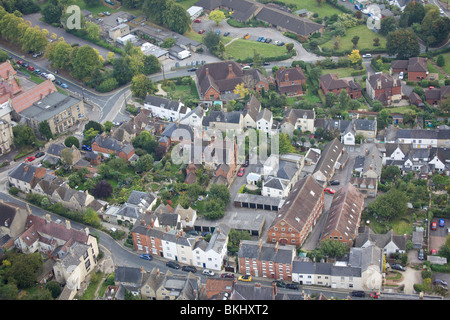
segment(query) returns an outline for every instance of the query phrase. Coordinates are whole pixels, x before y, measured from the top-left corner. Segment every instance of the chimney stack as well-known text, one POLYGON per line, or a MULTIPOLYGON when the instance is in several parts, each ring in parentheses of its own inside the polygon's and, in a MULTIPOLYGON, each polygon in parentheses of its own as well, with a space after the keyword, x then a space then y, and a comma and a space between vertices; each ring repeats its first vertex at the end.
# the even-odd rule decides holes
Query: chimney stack
POLYGON ((285 81, 289 81, 289 74, 287 73, 285 73, 285 81))

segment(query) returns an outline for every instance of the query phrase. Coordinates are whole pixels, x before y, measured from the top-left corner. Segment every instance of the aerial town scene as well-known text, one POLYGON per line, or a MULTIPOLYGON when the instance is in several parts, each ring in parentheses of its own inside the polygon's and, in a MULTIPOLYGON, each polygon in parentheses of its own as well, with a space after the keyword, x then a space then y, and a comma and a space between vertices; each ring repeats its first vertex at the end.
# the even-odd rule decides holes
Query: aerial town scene
POLYGON ((213 310, 213 300, 231 304, 246 302, 246 314, 275 314, 255 301, 336 300, 448 300, 450 275, 450 67, 450 0, 0 0, 0 269, 0 300, 118 300, 185 301, 186 307, 173 309, 174 314, 193 315, 234 314, 232 309, 213 310))

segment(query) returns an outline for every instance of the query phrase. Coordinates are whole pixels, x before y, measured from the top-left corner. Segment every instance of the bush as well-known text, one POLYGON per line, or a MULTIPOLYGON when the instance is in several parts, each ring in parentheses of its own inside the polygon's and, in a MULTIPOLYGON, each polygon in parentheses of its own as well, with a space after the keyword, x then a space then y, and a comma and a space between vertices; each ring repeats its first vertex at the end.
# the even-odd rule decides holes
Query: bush
POLYGON ((118 81, 114 78, 110 78, 105 80, 96 88, 99 92, 109 92, 117 88, 119 84, 118 85, 118 81))
POLYGON ((9 192, 11 195, 16 196, 20 191, 18 188, 14 187, 10 187, 9 192))

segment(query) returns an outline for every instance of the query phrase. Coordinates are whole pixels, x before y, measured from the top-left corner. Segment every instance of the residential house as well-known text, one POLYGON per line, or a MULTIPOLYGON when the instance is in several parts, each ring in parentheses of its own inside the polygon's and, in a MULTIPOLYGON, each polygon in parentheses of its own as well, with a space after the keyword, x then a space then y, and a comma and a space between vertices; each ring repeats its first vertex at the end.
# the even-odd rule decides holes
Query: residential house
POLYGON ((256 123, 257 129, 258 130, 271 135, 272 131, 273 119, 272 112, 268 109, 265 108, 259 112, 256 123))
POLYGON ((201 127, 204 116, 204 111, 205 113, 203 106, 199 105, 186 114, 185 116, 181 118, 180 123, 180 124, 187 125, 193 127, 201 127))
POLYGON ((280 243, 263 243, 262 238, 259 241, 241 240, 239 247, 238 256, 239 273, 249 275, 271 279, 277 279, 290 281, 292 278, 292 262, 295 255, 296 249, 294 245, 280 245, 280 243))
POLYGON ((27 193, 31 192, 42 177, 47 173, 47 169, 43 167, 37 167, 30 164, 25 163, 21 163, 8 172, 8 181, 10 184, 10 186, 18 188, 21 192, 27 193))
POLYGON ((364 196, 365 197, 375 197, 377 193, 378 179, 376 178, 368 178, 351 176, 349 184, 350 183, 360 191, 364 196))
POLYGON ((396 60, 392 61, 390 70, 391 74, 394 73, 398 73, 402 72, 408 75, 408 81, 420 81, 427 78, 428 73, 427 62, 427 58, 417 57, 412 57, 407 60, 396 60))
POLYGON ((315 112, 314 107, 312 110, 296 109, 289 109, 285 110, 284 118, 280 124, 280 129, 282 133, 286 133, 292 138, 294 130, 298 130, 301 132, 309 132, 313 133, 315 130, 314 122, 315 124, 315 112))
POLYGON ((439 105, 440 101, 444 99, 447 99, 450 95, 450 86, 442 86, 444 87, 436 88, 430 88, 427 90, 425 90, 425 99, 428 104, 433 105, 439 105))
POLYGON ((108 158, 110 153, 114 153, 118 157, 126 160, 130 162, 135 154, 135 150, 131 144, 125 144, 122 142, 114 139, 110 137, 105 133, 96 136, 93 141, 92 146, 92 151, 97 153, 101 153, 108 158))
POLYGON ((381 176, 382 166, 382 156, 375 144, 373 144, 367 148, 366 148, 365 152, 364 165, 363 169, 361 173, 361 177, 366 178, 374 178, 379 181, 381 176))
POLYGON ((370 141, 374 141, 375 138, 377 133, 377 120, 375 119, 356 119, 352 121, 352 122, 354 126, 356 136, 357 135, 361 135, 365 138, 364 139, 370 142, 370 141))
POLYGON ((303 167, 304 161, 303 157, 298 158, 292 160, 288 158, 290 155, 280 155, 277 160, 277 163, 273 169, 273 170, 268 171, 264 181, 263 181, 261 193, 262 196, 271 197, 286 198, 288 195, 293 185, 298 181, 300 173, 303 167))
POLYGON ((224 224, 220 224, 219 226, 215 228, 209 241, 209 243, 202 238, 196 241, 192 249, 193 255, 193 260, 192 265, 201 268, 205 268, 220 271, 226 259, 227 255, 227 249, 230 227, 224 224))
MULTIPOLYGON (((162 290, 162 285, 164 282, 166 274, 160 272, 159 268, 153 268, 146 276, 143 280, 143 282, 140 290, 142 299, 164 300, 165 296, 163 296, 161 292, 162 290)), ((172 274, 169 269, 167 274, 172 274)))
POLYGON ((19 113, 26 120, 28 125, 37 132, 39 132, 39 124, 44 121, 48 123, 53 136, 67 132, 70 128, 74 126, 85 117, 84 101, 63 94, 58 92, 54 92, 35 102, 19 113))
POLYGON ((73 165, 79 161, 82 157, 80 150, 73 145, 72 146, 71 148, 66 147, 63 143, 51 143, 48 147, 46 156, 43 159, 43 161, 48 161, 53 164, 60 162, 63 162, 63 157, 62 159, 61 152, 65 149, 71 150, 70 151, 72 158, 71 163, 67 163, 70 165, 73 165))
POLYGON ((232 292, 235 283, 235 279, 225 278, 207 278, 205 286, 204 285, 205 291, 205 295, 204 300, 222 300, 230 296, 232 292))
POLYGON ((248 285, 248 284, 235 283, 233 290, 230 296, 225 298, 228 300, 240 300, 238 301, 247 300, 275 300, 277 293, 277 288, 275 284, 267 286, 263 285, 257 281, 256 283, 248 285))
POLYGON ((16 95, 20 93, 23 89, 17 79, 17 72, 12 66, 9 60, 6 61, 0 64, 0 105, 5 102, 12 98, 16 95))
POLYGON ((439 172, 443 172, 447 173, 449 171, 450 165, 449 167, 450 159, 450 149, 446 148, 431 148, 430 151, 428 164, 435 170, 439 172))
POLYGON ((157 228, 152 226, 152 222, 149 214, 144 214, 138 223, 134 224, 133 228, 131 232, 133 239, 134 249, 139 252, 149 254, 155 255, 163 257, 162 239, 165 229, 163 228, 157 228))
POLYGON ((314 262, 306 261, 302 261, 296 260, 292 262, 292 282, 298 283, 301 285, 315 285, 315 264, 314 262))
POLYGON ((25 226, 27 219, 31 213, 29 206, 25 207, 11 202, 7 202, 1 199, 0 200, 0 248, 4 250, 8 250, 14 246, 14 240, 19 236, 25 231, 25 226))
POLYGON ((382 73, 377 73, 373 74, 369 74, 366 79, 366 91, 371 100, 377 100, 383 103, 383 105, 390 105, 391 102, 400 101, 402 96, 402 92, 401 83, 398 78, 382 73))
POLYGON ((174 214, 176 214, 180 216, 180 221, 183 230, 187 228, 193 228, 195 222, 197 218, 197 210, 195 210, 190 207, 186 209, 185 209, 179 204, 178 204, 174 211, 174 214))
POLYGON ((374 245, 382 250, 382 253, 389 257, 397 253, 405 253, 407 240, 405 236, 401 235, 396 235, 394 231, 391 230, 384 234, 377 234, 373 232, 371 228, 362 226, 358 231, 358 236, 355 238, 354 247, 360 248, 364 248, 369 247, 374 245))
POLYGON ((339 78, 337 74, 325 74, 320 77, 320 85, 322 90, 325 95, 329 92, 332 92, 339 96, 341 90, 346 90, 351 99, 357 99, 362 96, 361 89, 361 85, 353 80, 353 78, 339 78))
POLYGON ((325 148, 321 154, 321 156, 312 175, 318 182, 322 184, 326 184, 332 177, 336 169, 340 169, 346 164, 343 160, 346 153, 344 146, 339 140, 335 138, 325 146, 325 148))
POLYGON ((205 129, 206 130, 210 129, 215 130, 219 130, 223 132, 227 132, 229 130, 234 130, 238 133, 242 132, 244 128, 244 124, 243 117, 242 113, 238 111, 227 112, 219 111, 210 111, 209 115, 203 118, 202 124, 205 129))
POLYGON ((286 68, 282 67, 275 72, 275 79, 278 91, 283 95, 290 97, 295 96, 299 96, 303 94, 303 87, 306 83, 306 78, 304 74, 302 69, 298 66, 295 68, 286 68))
POLYGON ((172 100, 157 96, 147 95, 144 104, 144 108, 151 111, 153 117, 157 117, 163 119, 174 121, 179 120, 188 114, 191 110, 190 108, 185 106, 182 102, 172 100))
POLYGON ((56 175, 47 173, 41 178, 39 180, 35 187, 34 186, 33 192, 36 193, 40 194, 44 196, 50 197, 57 188, 63 185, 66 185, 66 181, 62 178, 57 176, 56 175))
POLYGON ((12 129, 13 125, 11 118, 12 107, 11 109, 8 102, 3 102, 5 103, 0 103, 0 156, 9 153, 14 143, 14 137, 12 129))
POLYGON ((190 272, 186 274, 173 274, 169 269, 164 276, 157 270, 153 275, 144 283, 143 290, 141 288, 141 293, 143 297, 149 300, 198 300, 201 289, 201 279, 190 272))
POLYGON ((117 295, 121 295, 120 290, 126 290, 124 291, 129 292, 134 296, 139 296, 141 287, 145 276, 145 271, 140 268, 121 266, 116 266, 114 273, 114 282, 116 286, 120 286, 117 295))
POLYGON ((79 191, 72 189, 66 184, 64 184, 54 190, 50 197, 51 201, 58 202, 62 204, 63 206, 72 210, 82 211, 93 201, 96 199, 86 191, 79 191))
POLYGON ((364 207, 364 197, 362 193, 350 183, 348 183, 334 194, 333 199, 321 237, 321 241, 329 240, 335 240, 345 244, 349 247, 351 247, 356 236, 360 223, 361 214, 364 207))
POLYGON ((200 99, 213 101, 218 100, 228 100, 232 99, 236 96, 233 92, 236 87, 236 85, 244 83, 246 88, 259 91, 260 92, 263 87, 266 92, 269 88, 269 85, 265 77, 257 70, 242 70, 238 63, 233 61, 225 61, 221 62, 208 63, 202 66, 196 71, 197 83, 200 99))
POLYGON ((96 238, 90 233, 88 228, 77 230, 72 228, 68 220, 64 223, 58 223, 51 220, 50 215, 47 215, 43 218, 31 215, 27 218, 26 231, 15 240, 15 247, 24 253, 30 253, 39 252, 43 254, 49 254, 55 257, 56 262, 53 268, 54 277, 57 282, 64 285, 71 292, 70 297, 74 296, 87 276, 95 267, 99 251, 96 238))
POLYGON ((25 91, 18 95, 14 96, 11 100, 11 105, 16 113, 18 114, 34 104, 36 102, 42 99, 49 94, 57 92, 57 90, 53 82, 49 80, 45 80, 45 81, 25 91))
POLYGON ((185 233, 174 230, 169 230, 163 234, 161 241, 162 245, 163 253, 164 257, 168 259, 181 262, 185 264, 192 265, 194 264, 193 256, 193 248, 196 241, 198 241, 198 238, 184 234, 185 233))
POLYGON ((246 102, 244 112, 243 110, 243 115, 244 127, 248 129, 249 128, 256 128, 257 126, 256 122, 259 114, 261 110, 261 104, 259 100, 257 99, 255 95, 251 95, 249 100, 246 102))
POLYGON ((114 42, 119 38, 123 37, 129 34, 130 32, 130 27, 128 24, 124 23, 122 23, 110 29, 109 28, 108 34, 109 32, 109 36, 113 41, 114 42))
POLYGON ((324 204, 324 195, 322 187, 309 175, 296 183, 286 199, 281 209, 270 226, 267 233, 267 241, 272 243, 279 242, 282 244, 289 244, 301 246, 320 216, 322 212, 324 204))

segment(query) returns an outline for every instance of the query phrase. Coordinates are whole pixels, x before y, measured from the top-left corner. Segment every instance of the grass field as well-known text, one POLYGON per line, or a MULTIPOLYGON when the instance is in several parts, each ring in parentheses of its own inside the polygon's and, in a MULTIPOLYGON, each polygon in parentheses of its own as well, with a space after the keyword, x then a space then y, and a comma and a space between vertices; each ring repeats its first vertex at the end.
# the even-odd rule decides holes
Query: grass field
POLYGON ((292 4, 296 5, 297 9, 298 10, 302 9, 306 9, 311 12, 314 13, 318 13, 320 18, 324 18, 322 17, 327 16, 329 17, 334 14, 342 14, 343 12, 333 7, 324 1, 323 0, 320 6, 319 6, 317 2, 313 0, 284 0, 281 2, 283 2, 287 4, 292 4))
MULTIPOLYGON (((386 44, 386 38, 383 36, 374 32, 366 27, 366 25, 360 25, 346 30, 346 35, 341 38, 341 45, 339 50, 350 50, 353 48, 353 44, 350 40, 356 35, 360 37, 357 47, 361 49, 363 48, 369 50, 375 48, 385 48, 386 44), (377 47, 373 46, 373 39, 378 37, 380 40, 380 45, 377 47)), ((322 45, 322 48, 334 49, 334 43, 333 39, 322 45)))
POLYGON ((237 39, 225 47, 225 51, 226 55, 230 58, 239 59, 244 59, 249 57, 253 57, 255 49, 264 58, 280 56, 288 52, 284 46, 275 46, 277 45, 263 43, 241 39, 237 39))
POLYGON ((337 73, 339 78, 347 77, 351 77, 351 73, 355 71, 355 69, 351 67, 347 67, 345 68, 327 69, 323 69, 322 72, 322 74, 333 74, 337 73))

